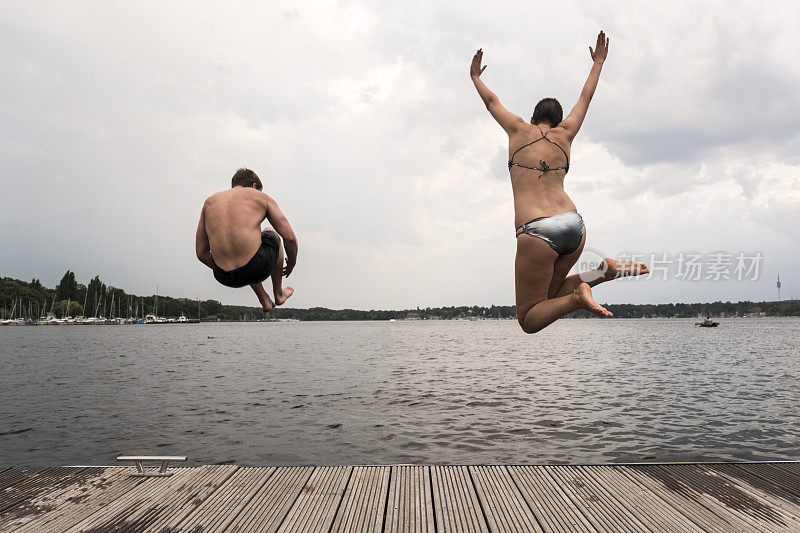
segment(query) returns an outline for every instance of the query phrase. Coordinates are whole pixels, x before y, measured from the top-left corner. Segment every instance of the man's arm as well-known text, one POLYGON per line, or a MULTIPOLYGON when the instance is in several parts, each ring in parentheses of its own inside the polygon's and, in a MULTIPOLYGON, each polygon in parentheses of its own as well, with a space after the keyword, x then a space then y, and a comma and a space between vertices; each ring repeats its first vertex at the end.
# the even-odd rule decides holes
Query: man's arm
POLYGON ((589 48, 593 63, 587 80, 581 92, 579 99, 568 116, 560 124, 567 132, 567 136, 571 140, 576 136, 585 118, 590 103, 598 83, 603 64, 607 56, 609 39, 605 35, 602 30, 598 36, 595 49, 589 48))
POLYGON ((204 216, 205 204, 201 213, 196 235, 196 255, 199 260, 210 268, 213 268, 213 262, 208 238, 205 227, 204 216))
POLYGON ((282 274, 286 277, 290 275, 296 263, 298 248, 298 242, 296 236, 284 214, 282 213, 274 199, 265 194, 266 202, 266 217, 274 229, 282 237, 286 256, 286 265, 282 274))
POLYGON ((480 78, 480 76, 487 66, 481 67, 482 56, 483 52, 480 48, 473 58, 470 68, 470 75, 478 93, 490 113, 493 117, 509 135, 516 131, 525 122, 522 118, 510 112, 500 103, 499 99, 485 84, 480 78))

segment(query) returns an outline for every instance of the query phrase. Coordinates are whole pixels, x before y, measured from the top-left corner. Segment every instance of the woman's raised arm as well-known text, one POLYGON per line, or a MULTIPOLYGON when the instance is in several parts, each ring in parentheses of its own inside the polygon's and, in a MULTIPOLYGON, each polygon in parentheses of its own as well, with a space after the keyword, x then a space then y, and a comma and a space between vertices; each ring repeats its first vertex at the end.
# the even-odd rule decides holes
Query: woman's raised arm
POLYGON ((504 108, 497 97, 485 84, 480 78, 486 66, 481 67, 483 51, 479 49, 473 58, 470 68, 470 76, 482 100, 493 117, 509 135, 517 130, 521 124, 524 124, 523 119, 504 108))
POLYGON ((561 122, 560 126, 567 130, 568 138, 572 139, 576 136, 583 122, 587 112, 589 104, 596 89, 603 64, 607 56, 609 40, 602 30, 598 35, 595 49, 589 46, 590 55, 593 61, 593 65, 577 102, 567 117, 561 122))

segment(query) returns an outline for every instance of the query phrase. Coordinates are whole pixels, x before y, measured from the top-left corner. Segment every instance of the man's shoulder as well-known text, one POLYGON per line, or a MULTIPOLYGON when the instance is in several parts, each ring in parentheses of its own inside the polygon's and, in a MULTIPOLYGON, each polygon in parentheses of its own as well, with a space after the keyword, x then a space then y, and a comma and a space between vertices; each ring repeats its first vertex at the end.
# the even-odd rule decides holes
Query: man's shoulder
POLYGON ((242 198, 246 198, 248 201, 252 201, 256 202, 260 204, 266 204, 266 202, 269 197, 267 194, 254 188, 243 188, 242 198))
POLYGON ((217 192, 208 197, 204 202, 204 206, 215 205, 213 204, 247 203, 254 202, 260 204, 265 204, 268 196, 262 192, 252 188, 237 187, 217 192))
POLYGON ((216 201, 223 199, 229 195, 231 190, 227 189, 225 190, 219 191, 207 197, 204 203, 207 205, 216 201))

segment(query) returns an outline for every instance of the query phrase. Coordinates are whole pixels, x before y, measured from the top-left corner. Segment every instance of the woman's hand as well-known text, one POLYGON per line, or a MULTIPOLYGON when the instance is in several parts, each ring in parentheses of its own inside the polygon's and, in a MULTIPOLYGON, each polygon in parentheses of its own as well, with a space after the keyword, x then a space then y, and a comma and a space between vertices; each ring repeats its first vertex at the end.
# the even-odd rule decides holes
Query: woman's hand
MULTIPOLYGON (((607 57, 609 40, 605 35, 604 31, 601 31, 598 35, 594 51, 591 46, 589 48, 591 57, 595 63, 603 63, 607 57)), ((473 62, 474 65, 474 59, 473 62)))
POLYGON ((480 77, 486 66, 481 67, 482 56, 483 54, 482 49, 479 49, 474 56, 470 68, 470 76, 473 78, 480 77))

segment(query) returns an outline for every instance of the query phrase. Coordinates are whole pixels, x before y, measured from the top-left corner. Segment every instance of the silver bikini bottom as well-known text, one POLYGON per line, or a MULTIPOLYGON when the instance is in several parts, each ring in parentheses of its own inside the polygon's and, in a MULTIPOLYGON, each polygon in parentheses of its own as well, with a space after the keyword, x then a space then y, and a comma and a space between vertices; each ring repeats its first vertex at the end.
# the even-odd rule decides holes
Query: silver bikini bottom
POLYGON ((524 233, 541 239, 547 242, 554 251, 561 255, 566 255, 572 253, 580 246, 584 233, 584 223, 581 215, 574 211, 543 217, 536 218, 520 226, 516 230, 517 237, 524 233))

